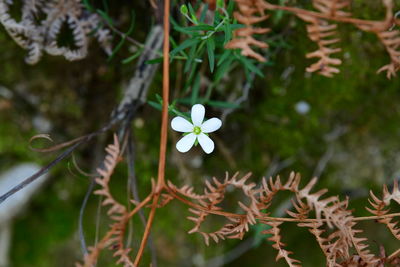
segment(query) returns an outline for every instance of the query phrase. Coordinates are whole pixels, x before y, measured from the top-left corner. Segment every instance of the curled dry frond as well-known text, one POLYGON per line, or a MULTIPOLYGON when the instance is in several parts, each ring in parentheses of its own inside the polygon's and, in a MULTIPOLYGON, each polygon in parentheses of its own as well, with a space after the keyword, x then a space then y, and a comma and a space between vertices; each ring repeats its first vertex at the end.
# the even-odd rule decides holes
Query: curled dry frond
MULTIPOLYGON (((263 178, 259 186, 249 181, 251 173, 239 178, 238 172, 231 177, 227 172, 224 181, 214 178, 210 181, 206 180, 204 190, 202 194, 195 193, 193 187, 185 186, 178 188, 168 180, 168 186, 157 188, 156 182, 152 179, 152 193, 139 203, 132 201, 136 207, 130 212, 112 196, 109 186, 110 178, 120 158, 120 147, 116 135, 113 143, 106 148, 107 154, 104 161, 104 166, 98 169, 99 176, 95 181, 102 187, 94 192, 104 198, 102 204, 109 207, 107 214, 113 220, 110 229, 95 247, 90 247, 83 264, 78 266, 90 267, 96 264, 100 251, 106 248, 114 250, 113 256, 117 258, 117 263, 130 267, 135 266, 128 255, 132 249, 125 246, 124 238, 127 223, 130 218, 149 203, 153 202, 151 209, 163 207, 174 198, 190 206, 189 211, 192 215, 187 218, 195 223, 189 234, 200 233, 208 246, 211 239, 215 242, 227 239, 242 239, 250 226, 259 223, 267 224, 272 227, 262 233, 269 235, 268 240, 273 242, 272 246, 278 251, 276 260, 284 259, 289 266, 297 267, 301 266, 299 261, 291 257, 292 252, 286 249, 282 240, 284 236, 281 232, 280 226, 286 221, 296 222, 299 227, 306 227, 315 238, 326 258, 327 266, 332 267, 357 266, 382 267, 386 263, 398 267, 400 250, 393 252, 390 256, 386 256, 385 250, 378 258, 368 248, 367 239, 361 236, 362 230, 356 229, 355 225, 360 218, 353 217, 351 210, 348 210, 348 199, 341 200, 336 196, 325 197, 327 189, 313 190, 318 179, 312 178, 304 187, 300 186, 300 175, 292 172, 286 182, 282 182, 281 177, 267 179, 263 178), (292 192, 292 202, 294 210, 286 212, 291 218, 269 217, 271 203, 278 193, 283 191, 292 192), (237 207, 242 209, 243 213, 232 213, 224 211, 222 203, 231 187, 244 193, 245 201, 237 201, 237 207), (207 232, 202 229, 205 221, 211 215, 223 216, 228 222, 219 229, 213 232, 207 232)), ((378 222, 385 224, 396 238, 400 240, 400 232, 397 222, 391 221, 399 214, 389 214, 389 205, 393 201, 400 205, 400 189, 396 180, 391 191, 384 185, 381 199, 377 197, 371 192, 370 203, 373 207, 368 210, 375 215, 378 222)))
POLYGON ((195 215, 187 218, 195 223, 195 225, 188 233, 200 233, 204 238, 206 244, 208 245, 211 237, 216 243, 221 239, 229 238, 242 239, 244 235, 249 229, 249 225, 253 225, 256 224, 256 217, 261 215, 258 207, 259 203, 255 196, 254 191, 256 183, 246 183, 251 174, 248 174, 240 178, 238 173, 231 177, 227 173, 223 182, 219 182, 215 177, 212 182, 208 181, 205 182, 206 187, 204 190, 204 194, 199 194, 193 193, 193 189, 186 186, 179 189, 170 182, 169 183, 169 188, 176 193, 191 199, 197 201, 201 209, 191 208, 188 210, 195 215), (246 205, 239 201, 238 206, 245 212, 245 216, 231 216, 227 215, 226 218, 229 222, 225 224, 217 231, 210 233, 205 232, 200 230, 202 224, 210 213, 210 211, 217 211, 223 209, 218 205, 224 200, 226 191, 228 186, 231 186, 242 191, 248 199, 250 204, 246 205))
MULTIPOLYGON (((344 227, 343 225, 347 223, 351 220, 350 216, 351 212, 347 210, 348 200, 340 201, 337 196, 333 196, 325 198, 321 198, 327 191, 327 189, 322 189, 314 193, 310 193, 317 182, 317 178, 313 178, 305 187, 301 189, 299 188, 300 180, 300 175, 292 172, 289 177, 286 183, 283 184, 279 176, 275 180, 271 177, 268 181, 264 178, 262 181, 262 185, 255 191, 261 204, 259 207, 264 209, 268 207, 276 194, 281 191, 290 191, 295 193, 296 201, 299 206, 297 210, 300 214, 294 216, 307 216, 308 212, 314 210, 316 215, 317 220, 324 219, 331 228, 334 225, 339 228, 344 227)), ((294 215, 293 213, 289 213, 289 215, 294 215)))
POLYGON ((297 200, 305 199, 309 207, 313 207, 315 211, 318 224, 300 224, 300 226, 305 226, 311 228, 310 231, 316 238, 320 246, 327 258, 327 263, 331 266, 335 266, 337 259, 347 260, 349 257, 349 249, 354 247, 361 259, 365 262, 372 264, 371 267, 379 261, 367 248, 368 246, 364 244, 365 238, 356 237, 356 234, 363 232, 360 230, 354 229, 355 221, 351 211, 347 210, 348 204, 348 199, 340 201, 338 197, 334 196, 321 199, 321 196, 325 194, 328 190, 324 189, 320 190, 315 193, 310 193, 311 188, 313 188, 317 180, 314 178, 302 189, 296 193, 297 200), (324 232, 318 228, 321 226, 320 222, 326 223, 327 227, 337 229, 325 239, 320 235, 324 232))
MULTIPOLYGON (((96 180, 101 188, 94 193, 101 195, 105 198, 103 204, 109 206, 108 215, 115 221, 103 239, 94 247, 89 248, 89 253, 85 258, 84 266, 89 267, 96 263, 97 258, 101 250, 108 247, 115 250, 114 256, 119 257, 117 262, 127 266, 134 266, 128 255, 131 249, 124 247, 124 235, 127 222, 132 215, 152 201, 157 194, 161 194, 161 199, 155 207, 159 209, 174 198, 190 206, 189 211, 192 215, 187 218, 196 224, 188 233, 200 233, 208 246, 211 239, 215 242, 229 238, 242 239, 252 224, 263 223, 272 227, 263 233, 269 235, 268 240, 273 242, 273 246, 278 252, 276 260, 284 259, 289 266, 301 266, 299 261, 291 257, 292 252, 286 249, 282 240, 283 236, 279 227, 286 221, 297 222, 298 227, 306 227, 315 238, 326 258, 328 267, 361 266, 382 267, 384 262, 397 267, 399 260, 400 249, 388 257, 384 254, 378 257, 371 253, 366 243, 367 239, 360 236, 361 230, 355 229, 356 221, 348 207, 348 199, 341 200, 336 196, 323 197, 328 190, 322 189, 313 193, 317 178, 311 179, 304 187, 300 187, 300 175, 292 172, 287 181, 283 183, 279 176, 275 178, 263 179, 258 187, 255 183, 249 182, 250 174, 240 177, 237 173, 231 177, 227 173, 224 180, 220 181, 215 178, 205 182, 205 188, 202 194, 195 193, 193 187, 185 186, 178 188, 169 181, 164 193, 156 190, 156 184, 153 179, 152 193, 141 203, 132 202, 137 206, 129 214, 125 207, 117 202, 112 196, 109 191, 108 183, 119 158, 119 146, 116 138, 114 144, 107 147, 108 154, 104 162, 104 168, 98 170, 101 177, 96 180), (283 191, 288 191, 293 194, 292 201, 294 210, 286 212, 292 218, 283 218, 269 217, 271 203, 277 194, 283 191), (246 201, 238 201, 237 205, 243 212, 238 214, 224 211, 222 203, 231 187, 240 191, 245 195, 246 201), (207 232, 202 229, 205 221, 211 215, 223 216, 228 221, 219 229, 213 232, 207 232)), ((400 239, 398 225, 388 217, 389 210, 388 206, 392 200, 400 205, 400 189, 396 181, 391 191, 384 185, 382 199, 377 198, 372 192, 370 202, 372 206, 371 212, 378 217, 378 221, 387 225, 390 230, 396 238, 400 239)))
POLYGON ((70 60, 77 60, 86 57, 88 51, 89 39, 89 34, 93 33, 107 53, 111 52, 110 42, 111 36, 108 30, 100 27, 101 21, 100 17, 96 14, 92 14, 84 10, 80 0, 26 0, 22 1, 22 14, 20 22, 14 19, 10 12, 12 1, 6 0, 0 0, 0 22, 5 28, 8 33, 14 40, 17 44, 28 51, 26 62, 30 64, 38 63, 44 51, 51 55, 61 55, 70 60), (59 43, 62 28, 66 27, 71 31, 73 38, 72 43, 65 46, 59 43), (37 20, 42 17, 40 21, 37 20))
MULTIPOLYGON (((308 219, 311 211, 315 212, 316 221, 309 223, 299 223, 299 227, 306 227, 310 228, 310 232, 314 235, 321 248, 326 256, 328 266, 336 266, 338 259, 345 260, 349 258, 349 248, 358 246, 361 254, 366 257, 366 253, 360 243, 364 240, 355 239, 356 230, 352 229, 353 223, 353 218, 351 215, 351 211, 347 210, 348 200, 340 201, 338 197, 334 196, 325 198, 321 197, 328 191, 325 188, 314 193, 311 192, 317 182, 316 178, 312 179, 304 188, 300 188, 300 175, 292 173, 287 182, 283 184, 278 176, 276 179, 270 178, 269 180, 263 179, 262 186, 258 191, 260 203, 264 204, 264 208, 269 206, 275 195, 280 191, 289 191, 295 193, 295 198, 292 202, 296 212, 288 211, 287 213, 292 217, 302 221, 308 219), (323 225, 336 230, 327 237, 321 236, 326 230, 320 229, 323 225)), ((278 249, 283 249, 281 245, 278 249)), ((279 235, 279 232, 274 233, 279 235)), ((284 258, 288 261, 290 259, 284 258)), ((266 220, 265 223, 269 224, 266 220)))
MULTIPOLYGON (((300 262, 290 257, 291 252, 285 249, 279 227, 283 222, 276 218, 267 217, 270 205, 277 193, 284 191, 288 191, 293 193, 292 203, 295 211, 286 211, 290 216, 298 221, 298 227, 307 227, 316 239, 327 259, 327 266, 342 266, 341 263, 350 262, 354 257, 350 251, 354 249, 360 262, 368 263, 368 266, 378 266, 379 259, 369 251, 364 238, 358 236, 362 231, 354 228, 355 224, 352 212, 348 209, 348 199, 341 200, 336 196, 323 197, 328 190, 322 189, 313 193, 317 178, 312 179, 304 187, 300 187, 300 174, 291 173, 288 180, 283 184, 279 176, 275 178, 263 179, 260 186, 248 182, 250 173, 239 179, 237 173, 232 177, 226 176, 222 183, 213 177, 213 182, 206 181, 204 194, 195 194, 193 188, 185 186, 179 189, 169 181, 169 187, 172 195, 185 202, 181 197, 188 198, 199 204, 197 205, 191 202, 189 211, 194 215, 187 218, 196 224, 188 233, 200 233, 208 246, 210 239, 216 242, 229 238, 241 238, 249 230, 249 226, 256 224, 258 220, 273 227, 264 233, 273 235, 268 239, 274 242, 273 247, 278 250, 277 260, 284 258, 290 266, 299 266, 300 262), (246 213, 242 215, 225 212, 220 204, 225 198, 226 191, 228 186, 232 186, 243 191, 246 198, 248 206, 238 200, 238 206, 246 213), (220 214, 230 221, 217 231, 209 233, 201 229, 207 217, 213 214, 220 214)), ((386 199, 400 199, 398 189, 394 189, 392 194, 385 193, 386 199)))

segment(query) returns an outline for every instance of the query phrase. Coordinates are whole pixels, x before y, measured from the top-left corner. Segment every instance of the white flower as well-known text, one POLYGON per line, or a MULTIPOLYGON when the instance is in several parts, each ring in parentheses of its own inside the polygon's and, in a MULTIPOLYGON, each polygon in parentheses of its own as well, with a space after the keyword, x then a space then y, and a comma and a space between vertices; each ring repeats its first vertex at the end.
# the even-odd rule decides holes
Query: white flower
POLYGON ((171 122, 171 126, 173 130, 180 132, 187 133, 186 135, 177 142, 176 147, 178 151, 184 153, 190 150, 197 140, 200 145, 207 155, 213 151, 215 146, 213 141, 209 138, 207 134, 213 132, 217 130, 221 127, 222 123, 221 119, 216 118, 212 118, 204 122, 205 110, 204 106, 200 104, 197 104, 192 107, 191 112, 191 117, 192 123, 182 117, 175 117, 171 122))

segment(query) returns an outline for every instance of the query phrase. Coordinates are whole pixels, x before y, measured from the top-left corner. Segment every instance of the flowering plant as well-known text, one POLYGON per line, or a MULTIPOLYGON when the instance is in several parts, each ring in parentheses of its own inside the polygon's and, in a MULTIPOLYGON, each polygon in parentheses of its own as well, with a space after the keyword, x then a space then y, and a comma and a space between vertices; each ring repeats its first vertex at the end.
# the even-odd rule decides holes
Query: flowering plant
POLYGON ((191 112, 191 122, 182 117, 178 116, 174 118, 171 122, 172 129, 176 131, 185 133, 184 137, 177 142, 176 147, 178 151, 184 153, 190 150, 195 143, 196 146, 198 142, 206 154, 209 154, 213 151, 215 146, 213 141, 209 138, 208 134, 217 130, 221 127, 222 123, 220 119, 216 118, 212 118, 204 121, 205 114, 205 110, 204 106, 200 104, 197 104, 192 107, 191 112))

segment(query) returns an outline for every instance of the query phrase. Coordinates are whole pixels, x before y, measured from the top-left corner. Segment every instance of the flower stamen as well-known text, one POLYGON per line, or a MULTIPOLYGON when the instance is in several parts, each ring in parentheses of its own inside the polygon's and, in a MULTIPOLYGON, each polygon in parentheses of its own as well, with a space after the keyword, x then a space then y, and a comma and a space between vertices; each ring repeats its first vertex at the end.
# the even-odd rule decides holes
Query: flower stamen
POLYGON ((198 135, 202 132, 200 127, 199 126, 195 126, 193 130, 193 133, 197 135, 198 135))

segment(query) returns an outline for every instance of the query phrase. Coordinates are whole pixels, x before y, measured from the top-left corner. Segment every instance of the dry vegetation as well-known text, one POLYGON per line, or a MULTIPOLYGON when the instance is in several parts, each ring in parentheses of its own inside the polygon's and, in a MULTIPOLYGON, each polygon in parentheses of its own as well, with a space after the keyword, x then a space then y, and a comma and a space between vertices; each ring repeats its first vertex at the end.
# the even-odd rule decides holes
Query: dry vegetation
POLYGON ((265 61, 265 59, 251 47, 266 48, 266 44, 255 39, 252 35, 266 33, 271 30, 267 28, 259 28, 254 25, 267 19, 266 11, 284 10, 293 13, 301 19, 308 23, 307 30, 310 39, 317 44, 318 50, 311 52, 306 55, 307 58, 316 58, 319 60, 306 69, 309 72, 317 72, 322 75, 330 77, 339 72, 337 66, 341 64, 341 60, 331 56, 341 51, 337 44, 341 40, 336 30, 338 26, 337 23, 346 23, 351 24, 363 31, 370 32, 376 35, 387 51, 390 57, 390 63, 379 69, 377 73, 385 71, 388 78, 395 76, 400 67, 400 53, 399 49, 400 43, 400 32, 393 27, 400 24, 400 20, 396 18, 393 8, 393 0, 383 0, 382 3, 386 9, 386 16, 380 21, 372 21, 353 18, 350 12, 351 0, 313 0, 312 2, 314 7, 317 11, 306 10, 294 7, 274 5, 264 0, 236 0, 239 10, 235 15, 238 21, 247 26, 236 31, 236 38, 227 45, 228 48, 236 49, 237 48, 242 49, 242 54, 246 56, 252 57, 260 61, 265 61), (336 47, 332 47, 335 43, 336 47))
POLYGON ((194 227, 188 231, 189 234, 198 233, 202 235, 207 246, 210 241, 218 242, 227 239, 242 239, 249 230, 250 225, 263 224, 271 226, 269 230, 263 231, 267 239, 273 242, 272 246, 277 250, 277 260, 284 259, 289 266, 301 266, 301 262, 292 257, 293 252, 285 249, 285 244, 281 241, 283 237, 280 230, 281 224, 288 223, 307 228, 314 237, 326 258, 327 266, 398 266, 400 259, 400 249, 386 255, 384 244, 380 244, 382 253, 376 256, 369 250, 366 238, 361 236, 363 231, 357 228, 357 222, 368 220, 375 220, 385 225, 390 232, 396 239, 400 240, 400 232, 396 219, 400 214, 390 212, 391 201, 400 204, 400 190, 396 181, 390 191, 385 185, 380 198, 371 191, 369 200, 370 205, 365 208, 373 215, 366 217, 357 217, 353 215, 354 211, 348 209, 349 199, 341 199, 337 196, 326 196, 328 190, 323 188, 313 193, 318 178, 311 179, 304 187, 300 186, 301 179, 299 174, 292 173, 284 183, 279 176, 275 178, 263 178, 260 186, 250 181, 251 173, 241 177, 238 173, 231 176, 227 173, 225 179, 221 181, 214 177, 211 181, 206 180, 202 193, 196 193, 193 187, 186 185, 179 187, 168 181, 158 190, 155 181, 149 195, 141 203, 131 200, 135 207, 130 211, 122 204, 116 201, 109 190, 109 183, 114 169, 121 158, 122 152, 116 136, 113 144, 109 145, 106 149, 108 153, 104 161, 104 168, 98 168, 99 177, 95 179, 100 188, 94 193, 103 196, 103 206, 109 206, 107 214, 114 222, 97 246, 90 248, 90 252, 79 266, 92 266, 96 261, 101 250, 107 248, 113 250, 118 263, 128 266, 137 266, 140 253, 134 262, 129 255, 131 249, 125 246, 124 232, 131 217, 137 214, 140 209, 148 207, 159 209, 163 207, 173 200, 179 201, 185 204, 192 215, 186 218, 194 222, 194 227), (284 191, 288 191, 293 195, 292 200, 293 210, 286 210, 288 217, 270 217, 269 207, 277 194, 284 191), (242 191, 246 199, 242 199, 236 203, 244 213, 232 213, 225 210, 221 206, 229 186, 242 191), (219 229, 213 232, 205 232, 201 226, 208 216, 223 216, 227 222, 219 229))

